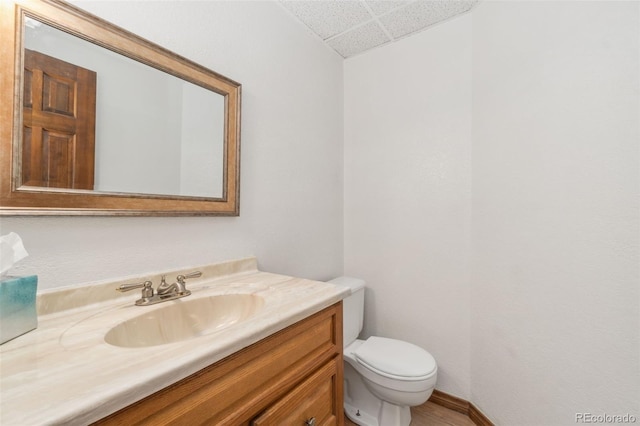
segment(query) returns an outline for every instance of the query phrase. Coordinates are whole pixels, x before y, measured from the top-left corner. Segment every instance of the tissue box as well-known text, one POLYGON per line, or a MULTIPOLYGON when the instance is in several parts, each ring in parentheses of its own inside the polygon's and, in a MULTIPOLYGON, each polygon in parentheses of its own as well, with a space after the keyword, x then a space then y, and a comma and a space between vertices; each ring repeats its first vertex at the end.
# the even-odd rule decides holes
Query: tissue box
POLYGON ((7 277, 0 279, 0 344, 12 339, 36 328, 37 324, 36 304, 37 276, 16 277, 7 277))

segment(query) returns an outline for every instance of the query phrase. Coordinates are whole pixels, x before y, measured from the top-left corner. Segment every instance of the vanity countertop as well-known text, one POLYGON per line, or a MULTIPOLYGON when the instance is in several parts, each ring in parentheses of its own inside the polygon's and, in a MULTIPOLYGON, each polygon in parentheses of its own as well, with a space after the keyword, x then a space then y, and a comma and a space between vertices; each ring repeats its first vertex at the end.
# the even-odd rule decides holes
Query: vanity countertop
MULTIPOLYGON (((38 295, 38 328, 0 346, 0 422, 3 426, 59 424, 70 425, 85 425, 104 417, 180 380, 227 356, 343 299, 348 293, 347 289, 326 283, 258 271, 255 257, 197 268, 203 272, 203 277, 187 282, 192 294, 186 298, 150 306, 135 306, 133 302, 141 296, 139 290, 121 294, 113 290, 121 283, 150 279, 157 285, 159 274, 155 274, 46 292, 38 295), (239 293, 256 295, 265 299, 262 309, 249 319, 208 334, 178 342, 149 347, 131 348, 112 346, 103 340, 108 330, 127 319, 138 316, 146 310, 160 308, 164 305, 198 297, 239 293)), ((168 277, 196 270, 196 267, 167 273, 168 277)))

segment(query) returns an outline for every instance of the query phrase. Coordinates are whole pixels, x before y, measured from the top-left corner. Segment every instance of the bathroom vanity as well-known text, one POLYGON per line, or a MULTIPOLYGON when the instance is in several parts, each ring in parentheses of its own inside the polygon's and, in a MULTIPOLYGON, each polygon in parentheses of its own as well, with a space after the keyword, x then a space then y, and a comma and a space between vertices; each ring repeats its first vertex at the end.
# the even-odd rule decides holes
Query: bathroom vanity
POLYGON ((304 425, 314 423, 319 426, 342 424, 337 418, 342 415, 342 329, 341 324, 342 306, 338 303, 242 350, 96 423, 100 425, 122 424, 167 425, 174 423, 236 425, 304 425))
MULTIPOLYGON (((203 276, 188 283, 192 296, 151 306, 134 306, 140 294, 118 293, 114 288, 125 283, 149 280, 158 283, 161 273, 44 292, 38 296, 39 325, 37 329, 0 346, 2 396, 0 403, 3 425, 44 424, 84 425, 89 424, 194 424, 257 425, 305 424, 326 425, 342 424, 342 299, 346 296, 344 288, 330 284, 258 271, 256 259, 252 258, 197 268, 203 276), (147 340, 136 337, 137 327, 147 331, 150 324, 172 324, 157 335, 145 333, 147 340), (111 333, 123 324, 132 331, 130 339, 111 333), (208 318, 204 309, 220 314, 208 318)), ((166 271, 167 278, 194 270, 166 271)))

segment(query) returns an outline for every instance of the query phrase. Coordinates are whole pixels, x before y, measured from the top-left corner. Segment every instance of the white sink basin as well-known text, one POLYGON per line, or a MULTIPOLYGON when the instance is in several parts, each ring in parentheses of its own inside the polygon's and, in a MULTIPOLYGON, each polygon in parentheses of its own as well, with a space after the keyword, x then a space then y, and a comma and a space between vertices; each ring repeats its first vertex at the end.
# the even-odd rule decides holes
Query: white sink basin
MULTIPOLYGON (((251 294, 229 294, 191 299, 185 298, 169 302, 165 302, 167 306, 152 310, 118 324, 107 332, 104 339, 109 344, 122 347, 147 347, 172 343, 209 334, 250 318, 262 308, 264 301, 262 297, 251 294)), ((142 312, 146 307, 140 307, 142 312)))

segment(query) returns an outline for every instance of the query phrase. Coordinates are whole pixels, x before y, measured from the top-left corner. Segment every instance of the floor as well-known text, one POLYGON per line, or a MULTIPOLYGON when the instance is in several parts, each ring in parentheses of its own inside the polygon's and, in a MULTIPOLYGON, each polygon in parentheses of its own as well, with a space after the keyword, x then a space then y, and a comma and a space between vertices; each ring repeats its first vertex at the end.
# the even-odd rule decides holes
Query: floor
MULTIPOLYGON (((412 419, 411 426, 476 426, 467 416, 455 411, 427 401, 425 404, 417 407, 412 407, 411 411, 412 415, 412 419)), ((358 426, 352 422, 345 416, 345 426, 358 426)))

